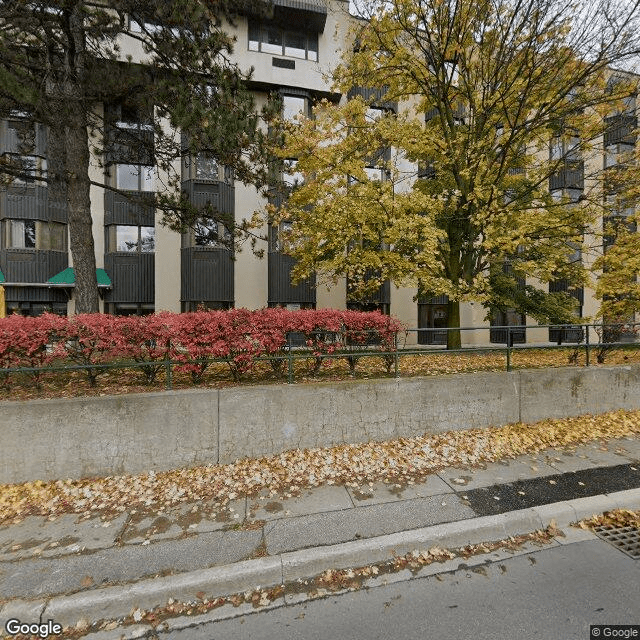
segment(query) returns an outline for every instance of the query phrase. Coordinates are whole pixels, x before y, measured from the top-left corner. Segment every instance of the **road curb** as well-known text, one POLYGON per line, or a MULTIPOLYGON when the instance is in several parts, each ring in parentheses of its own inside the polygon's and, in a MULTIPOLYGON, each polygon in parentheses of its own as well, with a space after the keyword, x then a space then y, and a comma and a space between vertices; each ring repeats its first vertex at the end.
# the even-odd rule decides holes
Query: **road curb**
POLYGON ((116 619, 130 615, 135 608, 146 610, 163 605, 171 598, 178 601, 198 601, 203 592, 210 599, 313 577, 327 569, 349 568, 375 563, 416 550, 425 550, 435 545, 452 548, 506 538, 545 528, 553 519, 560 528, 578 520, 614 508, 640 509, 640 488, 613 494, 560 502, 501 514, 439 524, 423 528, 327 546, 305 549, 176 575, 144 580, 131 584, 107 587, 44 600, 11 600, 0 608, 1 633, 8 618, 16 618, 24 622, 46 621, 50 619, 66 627, 75 626, 83 619, 88 623, 102 619, 116 619))

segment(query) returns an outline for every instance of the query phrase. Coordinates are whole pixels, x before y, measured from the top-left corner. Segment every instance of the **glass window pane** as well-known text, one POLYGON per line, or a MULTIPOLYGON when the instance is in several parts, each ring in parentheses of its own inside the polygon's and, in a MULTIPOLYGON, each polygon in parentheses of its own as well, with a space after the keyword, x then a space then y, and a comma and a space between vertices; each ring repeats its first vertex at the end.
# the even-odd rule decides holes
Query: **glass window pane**
POLYGON ((305 98, 285 95, 283 98, 283 116, 286 121, 293 121, 295 117, 301 113, 305 116, 305 108, 306 102, 305 98))
POLYGON ((249 50, 254 51, 259 51, 260 29, 259 25, 251 21, 250 20, 248 31, 248 46, 249 50))
POLYGON ((141 172, 141 183, 140 190, 142 191, 149 192, 155 190, 154 167, 147 166, 143 166, 140 168, 141 172))
POLYGON ((16 142, 16 149, 22 153, 30 153, 34 152, 35 146, 35 127, 34 123, 24 120, 12 120, 7 123, 10 135, 13 137, 16 142))
POLYGON ((303 183, 304 182, 303 175, 301 172, 295 170, 297 165, 298 161, 294 159, 286 159, 284 162, 285 169, 285 173, 283 175, 283 180, 286 185, 290 187, 294 187, 303 183))
POLYGON ((196 178, 204 180, 218 180, 218 165, 215 158, 205 153, 199 153, 196 159, 196 178))
POLYGON ((33 220, 24 220, 24 246, 27 248, 36 248, 36 222, 33 220))
POLYGON ((37 248, 43 250, 50 250, 50 227, 48 223, 39 221, 36 223, 37 227, 37 236, 38 244, 37 248))
POLYGON ((10 248, 25 248, 25 221, 23 220, 11 220, 9 223, 9 237, 8 239, 10 248))
POLYGON ((9 156, 12 163, 15 163, 15 169, 20 172, 20 175, 15 177, 13 181, 20 184, 27 183, 33 183, 38 174, 38 158, 34 156, 30 156, 26 155, 22 156, 12 154, 9 156))
POLYGON ((306 35, 301 33, 291 32, 285 32, 285 55, 293 57, 305 59, 306 55, 306 35))
POLYGON ((181 175, 183 180, 187 180, 191 178, 190 170, 192 163, 192 159, 190 155, 182 156, 181 163, 181 175))
POLYGON ((366 119, 369 123, 377 120, 381 117, 383 113, 382 109, 371 107, 367 109, 366 119))
POLYGON ((205 247, 212 246, 216 246, 218 239, 218 224, 211 221, 204 222, 200 221, 194 227, 194 240, 195 246, 205 247))
POLYGON ((318 38, 316 33, 310 33, 307 35, 308 45, 308 59, 314 61, 318 62, 318 38))
POLYGON ((265 29, 264 36, 262 43, 262 51, 264 52, 282 55, 283 51, 283 32, 278 28, 269 27, 265 29))
POLYGON ((382 180, 382 169, 378 167, 366 167, 365 172, 370 180, 374 180, 378 181, 382 180))
POLYGON ((57 223, 50 223, 49 228, 49 249, 57 251, 66 251, 66 234, 67 228, 65 224, 57 223))
POLYGON ((563 148, 562 141, 556 138, 556 139, 552 140, 550 147, 550 154, 551 160, 559 160, 563 155, 563 148))
POLYGON ((140 238, 141 236, 140 248, 141 252, 153 252, 155 249, 155 227, 140 227, 140 238))
POLYGON ((138 245, 138 226, 124 226, 120 225, 116 227, 116 251, 123 252, 133 252, 137 251, 138 245))
POLYGON ((137 165, 119 164, 116 170, 116 187, 125 190, 139 190, 139 168, 137 165))

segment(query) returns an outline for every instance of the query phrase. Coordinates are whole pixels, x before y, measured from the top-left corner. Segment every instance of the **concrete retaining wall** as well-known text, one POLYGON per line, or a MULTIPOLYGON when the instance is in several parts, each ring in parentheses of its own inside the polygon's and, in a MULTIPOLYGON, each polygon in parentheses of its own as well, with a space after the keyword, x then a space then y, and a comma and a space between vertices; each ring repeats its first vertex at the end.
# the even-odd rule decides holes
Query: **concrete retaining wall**
POLYGON ((317 447, 471 428, 603 412, 619 408, 640 409, 640 366, 621 367, 544 369, 513 372, 481 373, 422 378, 228 388, 217 390, 191 390, 103 397, 10 402, 0 402, 0 483, 142 472, 211 463, 228 463, 238 458, 268 455, 299 447, 317 447))

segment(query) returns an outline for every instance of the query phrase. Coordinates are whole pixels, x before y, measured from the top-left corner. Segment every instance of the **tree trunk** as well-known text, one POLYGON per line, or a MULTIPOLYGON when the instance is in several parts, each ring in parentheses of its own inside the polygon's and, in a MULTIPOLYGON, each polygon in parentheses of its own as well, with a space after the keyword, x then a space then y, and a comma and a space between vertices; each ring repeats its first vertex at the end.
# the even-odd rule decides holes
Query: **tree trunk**
MULTIPOLYGON (((448 327, 460 327, 460 302, 449 299, 447 305, 448 320, 447 323, 448 327)), ((459 330, 449 330, 447 333, 447 349, 461 349, 461 332, 459 330)))
POLYGON ((75 313, 98 313, 99 309, 95 254, 92 230, 89 171, 89 151, 86 113, 80 108, 71 113, 65 129, 67 170, 68 181, 67 186, 67 202, 70 242, 75 278, 75 313))

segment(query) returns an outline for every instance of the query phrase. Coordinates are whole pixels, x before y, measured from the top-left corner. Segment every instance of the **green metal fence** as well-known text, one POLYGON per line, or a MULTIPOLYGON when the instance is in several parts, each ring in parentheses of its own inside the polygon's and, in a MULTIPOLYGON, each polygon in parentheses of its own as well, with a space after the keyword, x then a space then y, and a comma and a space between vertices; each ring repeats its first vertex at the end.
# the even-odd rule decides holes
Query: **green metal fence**
MULTIPOLYGON (((303 360, 314 359, 321 364, 325 359, 356 359, 372 357, 384 358, 388 373, 399 377, 401 358, 409 356, 421 356, 437 354, 445 357, 456 354, 489 353, 504 353, 505 371, 511 371, 514 352, 536 349, 574 349, 577 354, 584 351, 586 367, 591 365, 594 353, 598 359, 609 350, 622 347, 633 348, 640 347, 636 340, 639 334, 640 323, 612 324, 597 324, 548 325, 523 325, 480 327, 411 328, 395 333, 392 348, 375 347, 376 331, 371 329, 367 344, 354 344, 347 332, 331 331, 320 331, 307 334, 307 338, 312 337, 320 344, 331 345, 331 349, 325 353, 300 344, 299 335, 288 334, 287 343, 279 352, 254 358, 256 362, 282 362, 279 366, 283 371, 286 364, 286 379, 290 384, 295 382, 295 362, 303 360), (492 331, 494 336, 499 335, 502 343, 469 344, 457 349, 447 349, 445 345, 418 345, 418 336, 435 331, 440 333, 461 332, 462 342, 471 333, 492 331), (533 329, 537 330, 546 329, 555 338, 555 342, 548 341, 516 343, 513 337, 533 329)), ((49 372, 94 371, 98 373, 113 369, 136 369, 152 367, 164 373, 166 389, 172 389, 174 368, 189 365, 202 365, 216 363, 228 363, 233 358, 202 358, 193 360, 122 361, 107 363, 65 364, 41 367, 0 368, 0 377, 15 373, 37 374, 49 372)), ((358 334, 360 342, 367 331, 352 332, 358 334)))

